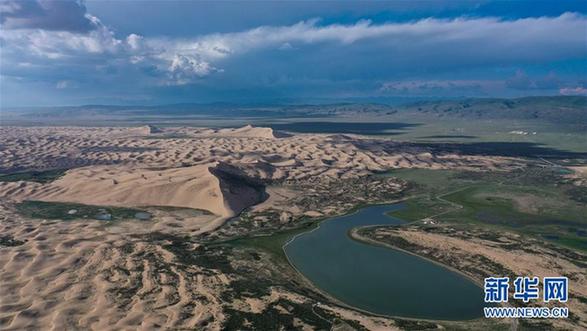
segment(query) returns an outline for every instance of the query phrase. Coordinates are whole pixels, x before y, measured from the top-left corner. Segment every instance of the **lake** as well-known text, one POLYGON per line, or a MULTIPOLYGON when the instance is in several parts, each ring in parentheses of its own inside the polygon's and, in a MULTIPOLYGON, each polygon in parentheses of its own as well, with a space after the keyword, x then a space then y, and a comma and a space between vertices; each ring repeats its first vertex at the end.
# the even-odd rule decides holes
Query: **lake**
POLYGON ((484 295, 483 290, 466 277, 420 257, 389 248, 371 245, 356 241, 349 237, 348 233, 352 228, 371 225, 395 225, 403 223, 400 219, 386 216, 384 213, 402 208, 402 204, 372 206, 361 209, 356 213, 326 220, 316 230, 298 235, 284 247, 285 252, 292 264, 307 278, 320 289, 348 305, 377 314, 429 319, 460 320, 482 317, 484 295))

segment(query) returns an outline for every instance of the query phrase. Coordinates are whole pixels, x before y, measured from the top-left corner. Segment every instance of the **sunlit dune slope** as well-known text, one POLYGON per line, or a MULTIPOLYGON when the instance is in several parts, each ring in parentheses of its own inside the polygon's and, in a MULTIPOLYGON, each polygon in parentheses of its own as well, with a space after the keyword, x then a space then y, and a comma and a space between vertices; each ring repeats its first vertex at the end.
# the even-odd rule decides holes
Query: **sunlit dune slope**
POLYGON ((231 217, 248 207, 263 200, 265 194, 261 184, 240 173, 238 169, 218 162, 187 167, 166 169, 144 169, 138 168, 94 166, 81 168, 68 171, 65 176, 49 184, 43 185, 35 183, 10 183, 0 186, 0 194, 9 195, 14 198, 61 202, 72 202, 96 205, 123 206, 167 206, 182 207, 206 210, 223 217, 231 217))

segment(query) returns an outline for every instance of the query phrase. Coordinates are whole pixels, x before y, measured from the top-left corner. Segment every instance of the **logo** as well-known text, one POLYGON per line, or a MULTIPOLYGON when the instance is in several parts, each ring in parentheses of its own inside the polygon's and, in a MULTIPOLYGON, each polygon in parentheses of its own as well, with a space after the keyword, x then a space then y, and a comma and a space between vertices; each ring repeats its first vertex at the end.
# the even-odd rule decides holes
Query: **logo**
MULTIPOLYGON (((533 300, 539 300, 542 292, 542 300, 544 303, 553 302, 565 303, 568 299, 568 277, 543 277, 541 286, 539 277, 517 277, 513 282, 513 290, 512 299, 527 303, 533 300)), ((485 318, 564 318, 568 317, 568 307, 484 307, 485 318)), ((484 284, 484 301, 487 303, 505 303, 509 301, 510 289, 510 277, 490 277, 485 279, 484 284)))

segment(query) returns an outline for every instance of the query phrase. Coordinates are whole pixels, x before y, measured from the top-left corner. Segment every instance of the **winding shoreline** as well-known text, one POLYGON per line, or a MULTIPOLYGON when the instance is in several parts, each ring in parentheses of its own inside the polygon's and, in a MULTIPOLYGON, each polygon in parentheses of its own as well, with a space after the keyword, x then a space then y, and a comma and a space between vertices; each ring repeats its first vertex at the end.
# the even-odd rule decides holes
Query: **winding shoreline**
POLYGON ((391 244, 377 241, 367 237, 363 236, 358 233, 361 230, 381 226, 379 225, 371 225, 351 229, 348 233, 349 237, 356 241, 375 246, 383 247, 395 250, 418 257, 433 263, 444 268, 448 270, 459 274, 467 278, 477 285, 481 288, 483 288, 483 282, 471 276, 456 268, 433 259, 416 253, 405 249, 400 248, 391 244))
MULTIPOLYGON (((286 251, 286 247, 296 239, 303 235, 314 232, 319 229, 322 223, 340 217, 352 215, 367 207, 398 204, 410 198, 404 198, 388 202, 370 204, 355 208, 351 212, 344 214, 327 218, 319 221, 318 225, 310 230, 295 234, 284 243, 281 249, 288 263, 304 281, 311 285, 312 288, 330 300, 332 304, 376 317, 416 321, 437 322, 451 322, 474 321, 479 320, 482 318, 462 319, 455 320, 449 319, 432 319, 382 314, 376 313, 359 308, 343 302, 321 289, 303 274, 293 263, 290 259, 286 251)), ((409 254, 440 266, 448 270, 463 276, 470 280, 477 286, 482 288, 482 284, 460 271, 444 264, 402 249, 390 245, 380 244, 367 238, 360 237, 354 233, 360 230, 360 229, 388 225, 386 224, 372 224, 374 225, 356 227, 347 232, 348 237, 353 240, 373 246, 383 247, 409 254)), ((401 225, 412 223, 410 222, 405 222, 401 225)), ((389 217, 385 212, 384 217, 389 217)))

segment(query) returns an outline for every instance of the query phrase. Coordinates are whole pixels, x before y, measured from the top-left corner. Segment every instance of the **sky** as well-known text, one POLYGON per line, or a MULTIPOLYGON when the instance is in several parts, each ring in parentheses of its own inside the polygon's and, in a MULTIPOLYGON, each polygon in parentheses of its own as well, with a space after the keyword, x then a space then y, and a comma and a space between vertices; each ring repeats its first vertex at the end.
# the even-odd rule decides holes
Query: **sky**
POLYGON ((81 105, 89 104, 146 105, 182 103, 268 103, 385 102, 408 99, 478 97, 516 97, 538 95, 587 95, 587 1, 294 1, 134 1, 0 0, 0 107, 81 105))

